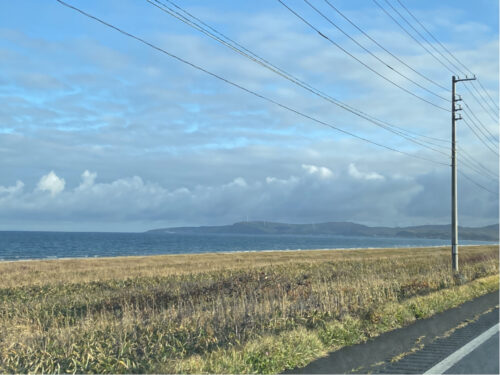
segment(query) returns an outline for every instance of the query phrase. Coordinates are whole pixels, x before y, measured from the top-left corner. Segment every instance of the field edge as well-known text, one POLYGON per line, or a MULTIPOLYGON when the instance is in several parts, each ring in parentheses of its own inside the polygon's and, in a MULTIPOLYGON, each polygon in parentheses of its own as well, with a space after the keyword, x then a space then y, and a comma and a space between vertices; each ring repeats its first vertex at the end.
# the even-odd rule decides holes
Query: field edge
POLYGON ((444 289, 421 296, 413 297, 398 303, 390 303, 370 311, 363 319, 346 316, 340 320, 325 323, 322 327, 313 329, 300 328, 273 336, 267 335, 251 341, 240 347, 223 348, 204 355, 194 355, 185 359, 160 366, 157 372, 178 373, 276 373, 303 367, 311 362, 343 347, 358 344, 386 332, 409 325, 419 319, 424 319, 458 306, 466 302, 499 289, 499 275, 493 275, 471 281, 466 284, 444 289))

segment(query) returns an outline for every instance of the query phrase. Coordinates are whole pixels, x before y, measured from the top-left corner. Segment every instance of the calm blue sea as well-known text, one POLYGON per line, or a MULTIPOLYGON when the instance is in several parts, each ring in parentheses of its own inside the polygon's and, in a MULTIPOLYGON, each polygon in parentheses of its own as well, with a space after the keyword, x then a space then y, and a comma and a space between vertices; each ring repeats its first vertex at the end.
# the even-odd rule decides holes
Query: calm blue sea
MULTIPOLYGON (((445 245, 449 244, 449 240, 423 239, 386 238, 377 238, 318 235, 311 236, 299 235, 262 235, 182 234, 124 233, 43 232, 0 231, 0 260, 52 259, 57 258, 102 257, 140 255, 175 254, 189 254, 211 252, 230 252, 247 251, 350 248, 375 248, 429 246, 445 245)), ((461 241, 461 244, 485 244, 490 242, 472 241, 461 241)))

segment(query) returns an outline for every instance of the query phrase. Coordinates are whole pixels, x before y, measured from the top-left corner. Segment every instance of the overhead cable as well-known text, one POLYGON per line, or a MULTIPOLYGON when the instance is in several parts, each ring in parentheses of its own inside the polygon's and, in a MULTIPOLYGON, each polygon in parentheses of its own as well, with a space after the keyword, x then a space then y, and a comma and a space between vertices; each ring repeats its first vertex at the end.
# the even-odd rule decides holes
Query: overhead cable
POLYGON ((498 182, 498 177, 494 176, 491 174, 484 171, 484 170, 474 163, 464 154, 458 154, 457 156, 458 160, 462 162, 468 168, 483 178, 488 178, 496 182, 498 182))
MULTIPOLYGON (((463 70, 456 65, 442 53, 419 32, 392 4, 388 0, 384 0, 412 29, 438 53, 458 72, 462 73, 464 75, 468 75, 463 70)), ((397 0, 401 6, 420 26, 424 30, 437 42, 442 49, 446 52, 456 61, 467 71, 472 75, 475 76, 473 72, 457 59, 455 55, 444 46, 410 11, 400 0, 397 0)), ((475 94, 471 93, 478 102, 483 99, 484 95, 480 93, 475 84, 471 81, 468 82, 472 86, 479 96, 480 99, 476 98, 475 94)), ((498 111, 492 107, 489 102, 485 100, 486 104, 492 112, 496 115, 498 115, 498 111)), ((489 94, 484 90, 488 96, 489 94)))
POLYGON ((166 55, 195 69, 213 77, 239 89, 288 111, 319 124, 376 146, 415 158, 436 164, 445 166, 449 166, 449 164, 426 158, 419 155, 415 155, 368 139, 311 116, 293 108, 283 104, 231 81, 221 76, 173 54, 141 38, 126 31, 103 20, 80 9, 61 0, 56 0, 61 4, 80 13, 81 14, 117 31, 122 34, 138 41, 166 55))
POLYGON ((346 54, 372 72, 381 78, 416 98, 444 111, 451 112, 448 108, 445 108, 430 101, 414 93, 388 78, 383 75, 355 56, 323 33, 322 32, 294 10, 285 4, 283 0, 276 0, 279 2, 293 14, 303 22, 318 33, 321 37, 328 41, 344 52, 346 54))
POLYGON ((412 39, 418 44, 437 61, 445 68, 453 74, 457 73, 451 69, 444 63, 431 51, 422 43, 416 38, 397 20, 376 0, 371 0, 390 18, 412 39))
POLYGON ((403 60, 396 55, 391 52, 356 24, 342 12, 337 8, 328 0, 324 0, 330 7, 359 31, 367 38, 399 62, 415 73, 429 82, 442 89, 448 91, 450 91, 449 87, 445 87, 434 80, 426 76, 415 69, 409 65, 403 60))
POLYGON ((488 139, 491 139, 494 146, 495 147, 497 147, 498 139, 498 137, 491 133, 489 130, 480 120, 468 105, 466 101, 462 99, 462 102, 465 106, 467 110, 465 112, 470 115, 472 115, 482 128, 483 129, 487 132, 489 136, 488 139))
MULTIPOLYGON (((475 77, 475 74, 464 64, 443 44, 425 27, 423 23, 419 21, 417 17, 399 0, 397 0, 398 2, 406 11, 431 37, 435 41, 459 64, 470 74, 475 77)), ((499 109, 498 104, 494 101, 488 92, 481 83, 482 82, 477 78, 477 82, 483 91, 490 100, 497 112, 499 109)), ((471 85, 475 86, 475 82, 471 81, 470 82, 471 85)), ((481 97, 484 95, 478 93, 481 97)))
POLYGON ((470 83, 471 87, 475 90, 479 97, 479 99, 475 97, 475 96, 471 90, 468 91, 474 96, 476 101, 480 103, 484 102, 488 108, 490 110, 486 110, 484 106, 482 106, 489 114, 493 114, 494 115, 489 117, 498 119, 498 110, 494 109, 488 101, 484 99, 484 95, 481 94, 475 85, 472 84, 473 81, 466 81, 470 83))
MULTIPOLYGON (((151 43, 103 20, 65 2, 61 0, 56 0, 62 5, 78 12, 83 15, 117 31, 124 35, 132 38, 178 61, 190 66, 195 69, 203 72, 230 85, 271 103, 307 119, 328 127, 366 142, 395 152, 436 164, 447 166, 450 165, 444 163, 414 155, 370 140, 344 130, 333 125, 329 124, 282 104, 228 80, 197 65, 181 58, 151 43)), ((498 194, 492 191, 475 181, 463 172, 459 170, 459 173, 477 186, 493 194, 498 196, 498 194)))
MULTIPOLYGON (((497 156, 500 156, 497 150, 496 150, 486 143, 480 135, 474 130, 473 125, 469 124, 469 122, 465 119, 467 118, 462 118, 462 120, 469 128, 474 134, 488 149, 489 150, 497 156)), ((481 131, 473 121, 471 119, 471 123, 475 125, 476 129, 477 129, 480 131, 481 131)))
POLYGON ((478 187, 496 196, 499 196, 499 193, 494 191, 487 188, 470 177, 467 174, 460 170, 458 170, 458 173, 462 175, 464 177, 469 181, 478 187))
POLYGON ((498 102, 495 102, 488 92, 481 83, 481 82, 478 77, 477 82, 483 91, 484 92, 485 92, 487 96, 490 100, 492 104, 493 104, 497 111, 500 109, 497 103, 498 102))
POLYGON ((446 56, 440 51, 424 36, 400 13, 389 1, 390 0, 384 0, 387 5, 397 14, 398 14, 401 19, 417 33, 428 45, 444 59, 454 68, 456 72, 461 72, 461 69, 456 65, 446 56))
POLYGON ((168 14, 185 23, 229 48, 253 61, 319 97, 353 114, 366 120, 375 125, 385 129, 412 142, 447 156, 449 154, 434 148, 448 149, 441 144, 437 144, 436 141, 448 143, 450 141, 442 139, 426 136, 391 124, 385 121, 376 118, 339 100, 332 97, 319 90, 257 55, 205 23, 180 7, 170 0, 165 0, 193 19, 198 21, 200 25, 171 8, 163 2, 158 0, 145 0, 148 2, 168 14), (213 34, 210 30, 214 30, 213 34))
POLYGON ((496 180, 499 178, 499 175, 483 165, 482 163, 477 160, 471 155, 463 148, 459 146, 457 149, 459 156, 464 158, 474 165, 479 169, 481 169, 483 174, 485 173, 489 175, 491 177, 496 180))
POLYGON ((481 101, 476 98, 476 97, 472 92, 467 85, 463 85, 463 86, 474 99, 482 108, 495 123, 497 123, 498 120, 493 117, 490 113, 484 106, 481 102, 481 101))
POLYGON ((457 161, 459 164, 461 163, 463 167, 467 168, 468 170, 472 172, 484 181, 498 183, 498 178, 487 174, 472 163, 466 158, 462 156, 457 156, 457 161))
POLYGON ((322 12, 308 1, 309 0, 304 0, 305 3, 315 11, 329 23, 333 26, 354 43, 386 67, 415 85, 429 93, 439 98, 448 102, 451 102, 451 100, 423 86, 411 78, 400 72, 388 63, 376 55, 371 51, 365 47, 349 34, 346 32, 322 12))
POLYGON ((460 163, 466 168, 484 180, 484 179, 488 179, 488 181, 493 181, 494 183, 498 183, 498 178, 486 174, 462 155, 463 156, 457 156, 458 163, 460 163))
MULTIPOLYGON (((400 0, 396 0, 414 20, 430 35, 432 39, 440 45, 453 59, 472 75, 475 75, 469 69, 456 58, 454 54, 453 54, 427 29, 414 15, 400 0)), ((389 5, 390 5, 387 0, 385 0, 389 5)), ((430 43, 428 42, 428 44, 432 44, 430 43)))

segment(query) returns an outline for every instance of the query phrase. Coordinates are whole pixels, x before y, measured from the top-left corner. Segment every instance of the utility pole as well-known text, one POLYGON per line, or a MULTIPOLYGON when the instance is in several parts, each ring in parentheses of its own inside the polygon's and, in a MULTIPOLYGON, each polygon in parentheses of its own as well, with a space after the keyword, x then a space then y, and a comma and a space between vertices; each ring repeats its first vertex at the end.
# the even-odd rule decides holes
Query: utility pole
POLYGON ((457 175, 456 152, 456 121, 462 119, 461 115, 455 116, 456 112, 463 110, 460 105, 456 106, 456 102, 462 101, 461 97, 456 98, 455 88, 456 82, 476 80, 476 77, 470 78, 467 77, 462 79, 458 77, 452 76, 452 109, 451 113, 452 121, 452 166, 452 189, 451 193, 452 199, 452 223, 451 221, 452 233, 451 243, 452 251, 452 269, 454 273, 458 273, 458 231, 457 208, 457 175))

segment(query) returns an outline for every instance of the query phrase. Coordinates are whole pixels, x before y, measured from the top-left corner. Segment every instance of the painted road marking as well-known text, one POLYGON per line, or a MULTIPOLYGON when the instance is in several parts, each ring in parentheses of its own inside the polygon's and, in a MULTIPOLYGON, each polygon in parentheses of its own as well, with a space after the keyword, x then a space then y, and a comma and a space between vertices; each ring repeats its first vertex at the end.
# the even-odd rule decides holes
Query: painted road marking
POLYGON ((475 349, 495 334, 499 332, 499 322, 496 325, 490 328, 464 346, 453 353, 442 361, 437 364, 425 372, 424 374, 442 374, 458 362, 464 357, 475 349))

